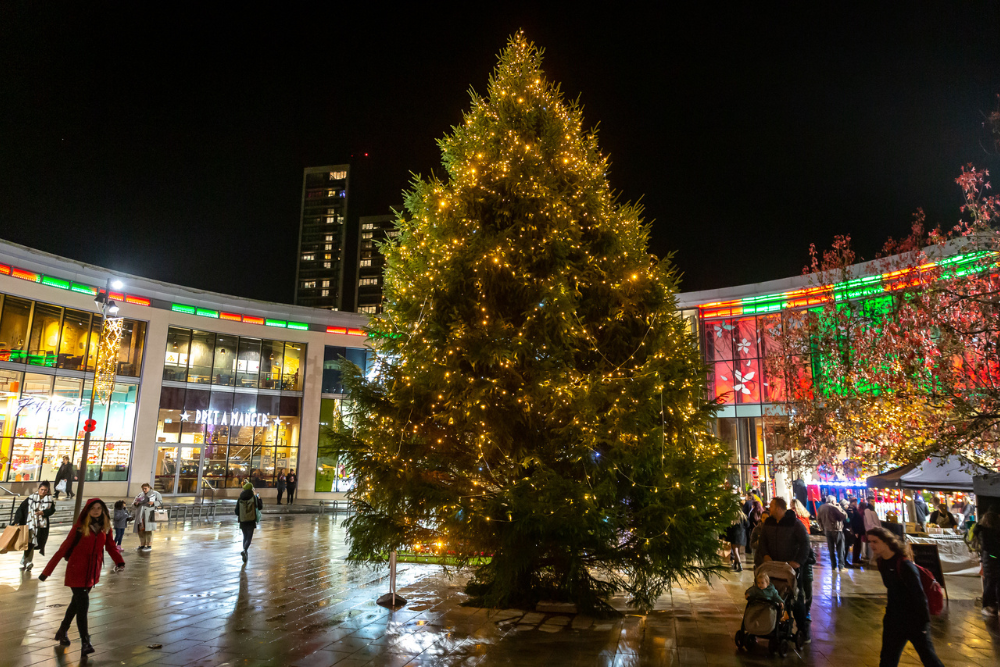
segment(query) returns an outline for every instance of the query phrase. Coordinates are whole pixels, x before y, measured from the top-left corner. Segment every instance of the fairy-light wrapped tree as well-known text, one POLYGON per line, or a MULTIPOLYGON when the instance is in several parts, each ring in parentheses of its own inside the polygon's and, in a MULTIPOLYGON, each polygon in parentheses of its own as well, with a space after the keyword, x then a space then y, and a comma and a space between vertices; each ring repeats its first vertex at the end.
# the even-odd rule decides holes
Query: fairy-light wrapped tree
POLYGON ((709 432, 713 408, 705 400, 705 374, 694 339, 674 305, 678 278, 671 264, 647 252, 648 228, 637 205, 619 204, 607 181, 608 160, 600 153, 594 131, 584 131, 581 107, 566 100, 540 69, 542 53, 519 33, 506 45, 484 97, 475 95, 462 123, 439 141, 447 178, 415 179, 397 223, 401 235, 382 249, 386 257, 384 314, 373 318, 370 333, 377 349, 369 377, 345 363, 345 382, 352 396, 347 421, 333 436, 357 476, 350 498, 357 512, 347 520, 352 559, 364 563, 383 563, 389 551, 439 543, 463 565, 482 553, 493 558, 478 568, 467 589, 475 601, 492 606, 528 606, 541 599, 566 600, 592 611, 607 610, 608 596, 623 590, 635 606, 647 610, 672 581, 709 574, 717 564, 718 535, 733 514, 733 495, 723 487, 728 454, 709 432))

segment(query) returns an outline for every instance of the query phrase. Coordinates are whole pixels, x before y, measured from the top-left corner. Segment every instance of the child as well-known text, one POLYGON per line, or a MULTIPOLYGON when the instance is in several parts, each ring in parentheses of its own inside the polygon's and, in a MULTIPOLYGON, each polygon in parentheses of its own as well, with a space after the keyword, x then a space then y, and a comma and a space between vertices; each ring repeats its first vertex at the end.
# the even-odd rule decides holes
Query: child
POLYGON ((114 511, 113 524, 115 532, 115 542, 120 548, 122 543, 124 533, 127 527, 127 524, 130 517, 128 512, 125 508, 125 502, 119 499, 114 506, 114 511))
MULTIPOLYGON (((783 609, 783 600, 775 587, 770 582, 770 578, 766 573, 761 573, 756 576, 755 584, 746 590, 745 597, 748 601, 760 599, 776 603, 780 609, 783 609)), ((787 613, 783 613, 782 620, 787 620, 787 613)))

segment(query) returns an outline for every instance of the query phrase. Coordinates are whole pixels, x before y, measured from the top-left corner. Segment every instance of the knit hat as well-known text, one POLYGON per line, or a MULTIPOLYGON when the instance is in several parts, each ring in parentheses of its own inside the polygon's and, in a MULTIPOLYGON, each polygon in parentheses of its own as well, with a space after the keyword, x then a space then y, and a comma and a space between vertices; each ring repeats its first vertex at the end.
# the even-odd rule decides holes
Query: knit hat
POLYGON ((243 489, 248 491, 253 490, 253 486, 251 482, 252 481, 247 480, 243 485, 243 489))

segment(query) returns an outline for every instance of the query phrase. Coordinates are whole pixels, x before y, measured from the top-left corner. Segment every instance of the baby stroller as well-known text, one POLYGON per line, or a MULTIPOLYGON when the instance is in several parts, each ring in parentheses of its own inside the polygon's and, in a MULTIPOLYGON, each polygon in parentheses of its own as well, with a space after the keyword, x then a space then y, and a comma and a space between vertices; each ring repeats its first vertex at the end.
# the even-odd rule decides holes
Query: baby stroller
POLYGON ((793 620, 790 613, 798 592, 795 571, 788 563, 772 561, 761 564, 755 571, 755 577, 766 573, 782 598, 785 612, 789 612, 788 620, 782 620, 782 611, 776 603, 761 599, 751 599, 747 605, 740 630, 734 635, 737 648, 749 651, 756 645, 759 638, 767 638, 769 651, 772 655, 778 652, 782 658, 788 654, 789 642, 793 641, 797 649, 801 650, 804 644, 804 637, 800 631, 792 632, 793 620))

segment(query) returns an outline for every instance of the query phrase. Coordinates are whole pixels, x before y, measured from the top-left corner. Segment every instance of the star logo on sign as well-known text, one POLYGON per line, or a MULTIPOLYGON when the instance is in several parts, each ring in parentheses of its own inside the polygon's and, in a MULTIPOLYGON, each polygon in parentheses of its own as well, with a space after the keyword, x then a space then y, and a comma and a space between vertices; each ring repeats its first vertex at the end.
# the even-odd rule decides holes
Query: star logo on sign
POLYGON ((274 421, 275 425, 279 425, 282 424, 282 420, 280 420, 280 417, 277 417, 273 418, 273 423, 274 421))
POLYGON ((186 411, 182 413, 181 412, 180 417, 181 421, 188 421, 190 416, 190 414, 186 411))

